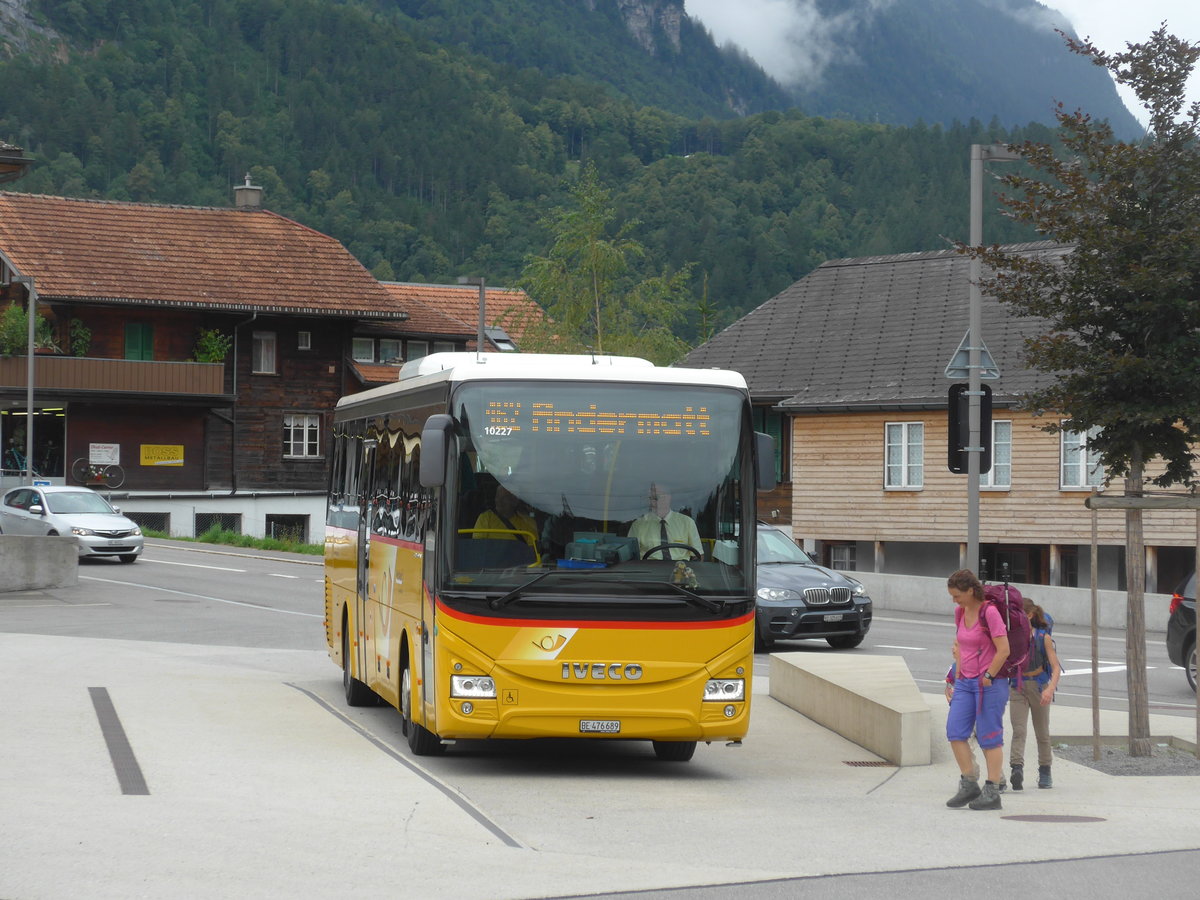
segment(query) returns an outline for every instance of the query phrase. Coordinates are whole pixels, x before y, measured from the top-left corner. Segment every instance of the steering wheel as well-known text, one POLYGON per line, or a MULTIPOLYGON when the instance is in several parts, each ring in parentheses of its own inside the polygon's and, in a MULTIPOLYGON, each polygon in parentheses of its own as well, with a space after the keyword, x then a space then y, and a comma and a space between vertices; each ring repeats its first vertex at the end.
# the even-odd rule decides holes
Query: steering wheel
POLYGON ((678 548, 687 550, 693 555, 692 560, 703 560, 703 554, 695 548, 688 544, 682 543, 668 542, 670 543, 662 543, 649 549, 642 555, 641 560, 647 560, 654 553, 667 549, 678 548))

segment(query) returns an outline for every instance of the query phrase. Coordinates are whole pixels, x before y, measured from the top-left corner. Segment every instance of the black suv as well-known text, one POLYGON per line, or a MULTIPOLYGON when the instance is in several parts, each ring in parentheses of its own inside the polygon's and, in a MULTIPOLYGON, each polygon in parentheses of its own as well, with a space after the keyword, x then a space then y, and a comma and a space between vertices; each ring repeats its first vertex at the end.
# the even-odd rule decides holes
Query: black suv
POLYGON ((776 639, 824 638, 834 649, 851 649, 862 643, 869 629, 872 616, 872 602, 861 582, 819 565, 782 530, 761 522, 757 527, 757 574, 756 647, 766 650, 776 639))
POLYGON ((1197 669, 1196 636, 1196 578, 1193 572, 1176 590, 1171 599, 1170 612, 1166 635, 1166 646, 1171 662, 1184 668, 1189 685, 1195 690, 1197 669))

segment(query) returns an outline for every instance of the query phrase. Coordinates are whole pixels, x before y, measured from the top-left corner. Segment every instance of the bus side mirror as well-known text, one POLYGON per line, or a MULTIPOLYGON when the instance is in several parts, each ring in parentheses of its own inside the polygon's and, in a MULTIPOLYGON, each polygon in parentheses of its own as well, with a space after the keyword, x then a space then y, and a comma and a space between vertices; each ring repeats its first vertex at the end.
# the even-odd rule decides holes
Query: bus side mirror
POLYGON ((757 490, 766 491, 776 488, 776 484, 774 459, 775 443, 772 437, 766 433, 755 432, 755 459, 757 490))
POLYGON ((447 451, 450 435, 454 422, 452 417, 446 414, 435 414, 428 418, 422 431, 419 479, 422 487, 439 487, 445 485, 447 451))

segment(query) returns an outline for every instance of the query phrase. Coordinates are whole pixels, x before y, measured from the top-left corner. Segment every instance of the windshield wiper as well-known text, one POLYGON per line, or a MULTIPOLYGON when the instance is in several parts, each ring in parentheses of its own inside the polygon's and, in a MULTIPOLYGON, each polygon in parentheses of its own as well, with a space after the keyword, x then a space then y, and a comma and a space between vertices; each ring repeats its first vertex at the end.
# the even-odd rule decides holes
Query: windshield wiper
POLYGON ((723 612, 725 605, 724 601, 716 601, 696 593, 679 584, 668 581, 655 581, 647 580, 643 581, 625 580, 622 583, 629 584, 663 586, 668 587, 679 593, 688 603, 715 614, 723 612))

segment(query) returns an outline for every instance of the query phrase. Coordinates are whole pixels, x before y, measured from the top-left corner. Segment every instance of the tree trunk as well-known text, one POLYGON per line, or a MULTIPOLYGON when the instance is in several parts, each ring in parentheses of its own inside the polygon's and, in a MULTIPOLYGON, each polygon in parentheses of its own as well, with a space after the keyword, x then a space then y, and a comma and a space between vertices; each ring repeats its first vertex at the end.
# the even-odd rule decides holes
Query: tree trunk
MULTIPOLYGON (((1126 511, 1126 550, 1127 606, 1126 648, 1129 756, 1134 757, 1146 757, 1151 755, 1146 676, 1144 599, 1146 575, 1142 509, 1131 508, 1126 511)), ((1144 462, 1140 445, 1135 445, 1125 486, 1125 496, 1143 497, 1144 462)))

